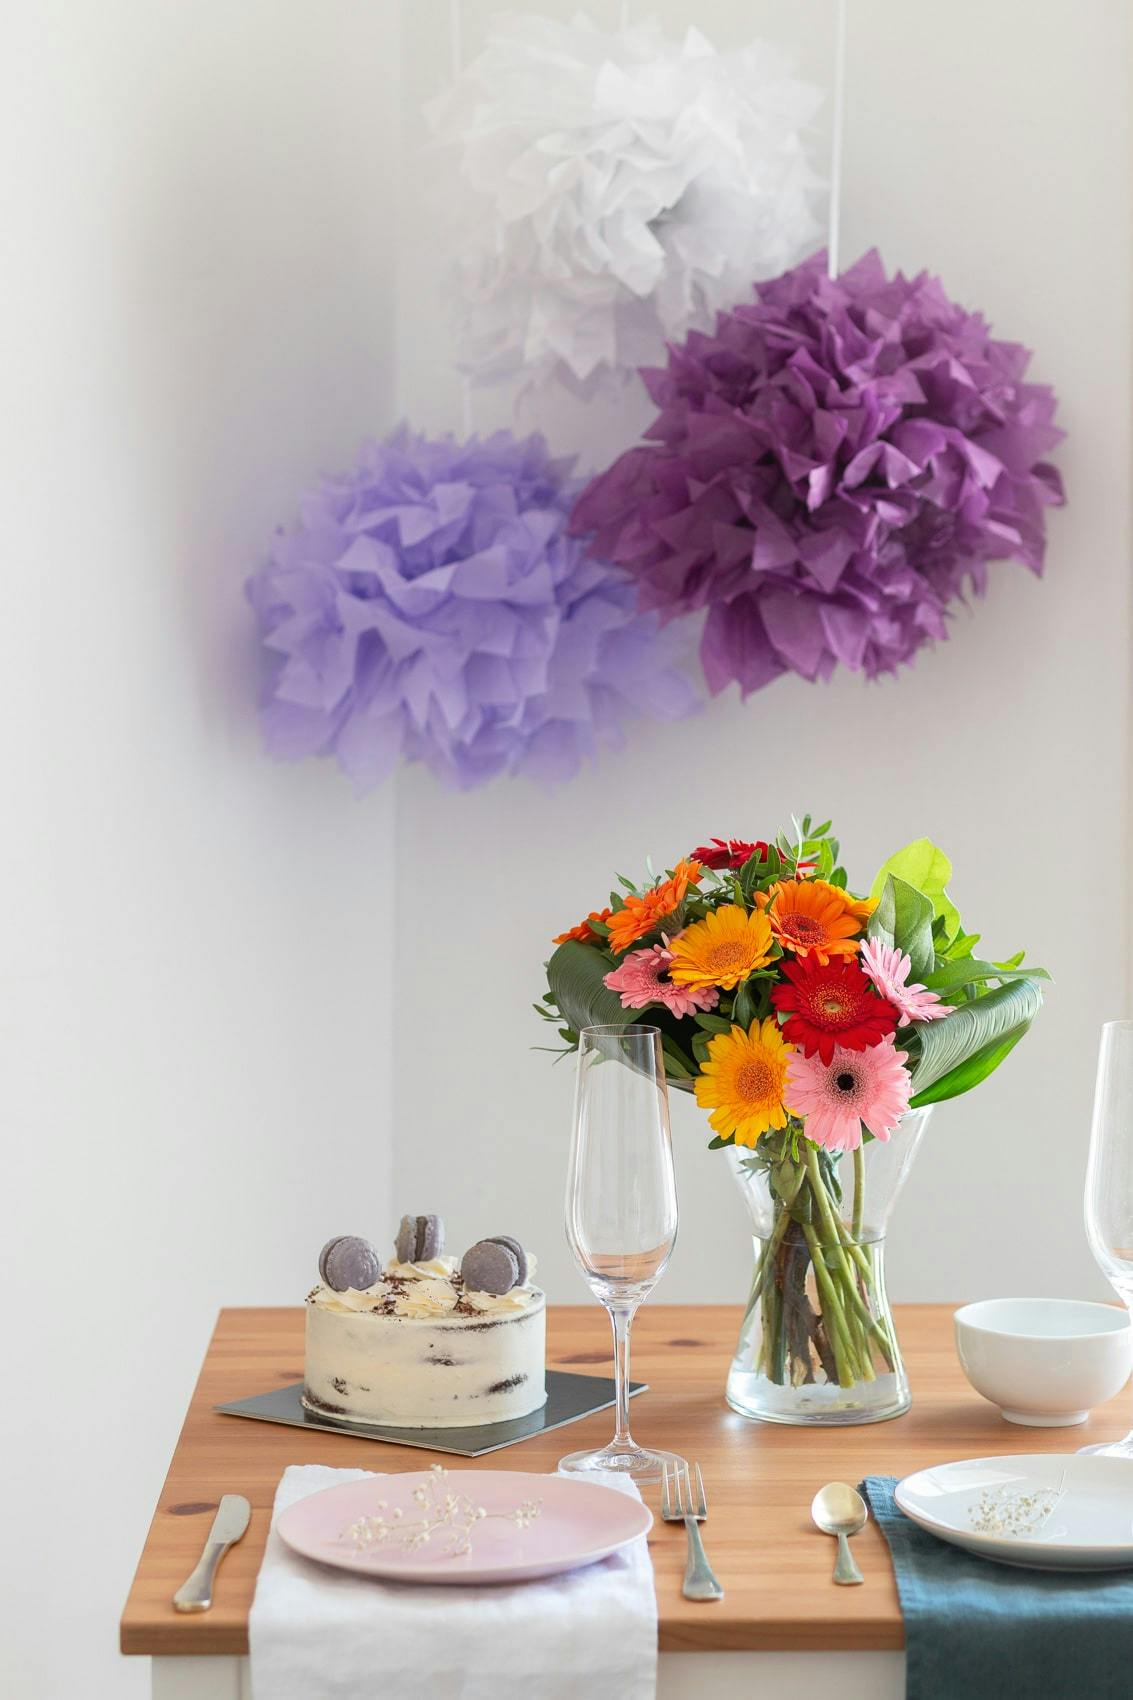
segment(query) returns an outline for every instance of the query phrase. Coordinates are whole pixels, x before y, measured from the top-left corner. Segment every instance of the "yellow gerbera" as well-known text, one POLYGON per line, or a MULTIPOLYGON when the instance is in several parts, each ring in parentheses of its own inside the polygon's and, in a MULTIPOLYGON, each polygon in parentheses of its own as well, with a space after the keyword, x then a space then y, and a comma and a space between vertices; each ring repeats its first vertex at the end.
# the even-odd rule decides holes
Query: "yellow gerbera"
POLYGON ((772 940, 771 924, 763 913, 749 913, 742 907, 734 904, 720 907, 689 927, 670 943, 672 960, 668 970, 670 980, 691 988, 717 987, 724 990, 732 990, 753 971, 765 965, 769 959, 772 940))
POLYGON ((875 906, 868 900, 855 900, 849 893, 821 879, 775 883, 768 892, 756 894, 756 904, 768 914, 772 933, 782 947, 804 958, 812 952, 819 965, 826 966, 832 956, 849 956, 858 952, 861 927, 875 906))
POLYGON ((733 1135, 736 1144, 753 1148, 764 1131, 785 1127, 788 1116, 783 1101, 788 1061, 795 1047, 785 1042, 774 1015, 761 1022, 755 1020, 746 1033, 741 1026, 733 1026, 730 1033, 717 1035, 709 1041, 709 1060, 703 1064, 694 1088, 698 1105, 711 1111, 708 1122, 724 1140, 733 1135))

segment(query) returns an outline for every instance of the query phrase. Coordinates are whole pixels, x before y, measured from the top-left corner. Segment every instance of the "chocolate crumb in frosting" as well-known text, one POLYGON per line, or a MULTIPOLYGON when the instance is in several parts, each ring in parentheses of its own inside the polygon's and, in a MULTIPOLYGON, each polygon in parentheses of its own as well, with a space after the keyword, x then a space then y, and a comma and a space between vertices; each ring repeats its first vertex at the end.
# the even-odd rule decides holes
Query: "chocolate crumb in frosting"
POLYGON ((525 1373, 519 1373, 513 1376, 490 1385, 486 1391, 489 1395, 506 1393, 515 1389, 524 1384, 528 1378, 525 1373))
POLYGON ((309 1387, 304 1388, 304 1398, 306 1403, 313 1408, 325 1414, 349 1416, 345 1407, 321 1399, 311 1391, 309 1387))

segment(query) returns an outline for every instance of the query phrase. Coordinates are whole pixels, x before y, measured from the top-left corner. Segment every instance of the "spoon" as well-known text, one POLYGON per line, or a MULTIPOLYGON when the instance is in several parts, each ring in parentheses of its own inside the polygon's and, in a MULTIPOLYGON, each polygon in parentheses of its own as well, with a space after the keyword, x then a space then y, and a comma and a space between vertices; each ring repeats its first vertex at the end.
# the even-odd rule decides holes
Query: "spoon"
POLYGON ((833 1573, 834 1582, 840 1584, 860 1584, 864 1579, 851 1553, 847 1537, 859 1533, 868 1519, 868 1507, 860 1494, 848 1484, 834 1481, 821 1488, 812 1501, 811 1514, 813 1522, 820 1531, 837 1537, 839 1550, 833 1573))

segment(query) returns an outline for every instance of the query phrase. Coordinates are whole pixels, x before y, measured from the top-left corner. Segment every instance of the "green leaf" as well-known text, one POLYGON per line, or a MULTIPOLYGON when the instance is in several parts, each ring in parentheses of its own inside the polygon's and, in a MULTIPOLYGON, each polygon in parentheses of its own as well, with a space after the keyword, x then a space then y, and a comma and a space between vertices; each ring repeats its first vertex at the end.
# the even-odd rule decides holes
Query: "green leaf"
POLYGON ((567 940, 556 949, 547 965, 548 983, 562 1016, 575 1031, 580 1033, 584 1027, 599 1025, 624 1025, 635 1020, 635 1012, 622 1007, 620 997, 603 985, 603 978, 615 965, 607 952, 576 940, 567 940))
POLYGON ((719 1016, 705 1013, 697 1012, 694 1017, 696 1024, 710 1034, 730 1033, 732 1022, 719 1016))
POLYGON ((707 1149, 712 1150, 716 1150, 724 1148, 733 1143, 734 1136, 730 1136, 726 1139, 716 1135, 709 1141, 707 1149))
POLYGON ((1022 968, 989 962, 969 957, 958 961, 946 961, 941 967, 926 975, 923 982, 927 988, 941 994, 942 998, 968 985, 993 980, 1005 983, 1020 979, 1042 980, 1049 981, 1050 975, 1042 967, 1022 968))
POLYGON ((760 858, 759 853, 755 852, 745 860, 738 872, 738 882, 744 898, 745 906, 750 906, 750 899, 759 880, 766 870, 766 863, 760 858))
POLYGON ((995 1070, 1024 1035, 1025 1028, 999 1044, 978 1053, 943 1076, 930 1087, 910 1099, 910 1108, 919 1108, 957 1096, 977 1085, 995 1070))
POLYGON ((944 950, 937 954, 950 961, 958 961, 971 957, 975 945, 979 942, 982 935, 976 934, 965 934, 962 930, 951 941, 944 950))
POLYGON ((935 960, 932 935, 933 911, 931 900, 900 877, 890 874, 886 878, 877 907, 867 925, 867 937, 879 939, 907 953, 911 960, 910 981, 922 982, 934 966, 935 960))
POLYGON ((771 1185, 786 1206, 793 1204, 806 1176, 805 1168, 789 1158, 785 1158, 774 1164, 770 1172, 771 1185))
POLYGON ((945 887, 952 874, 952 865, 946 854, 928 838, 921 838, 900 849, 884 863, 873 883, 870 895, 877 898, 881 895, 889 874, 903 880, 930 899, 934 914, 944 918, 949 935, 960 928, 960 914, 946 893, 945 887))
POLYGON ((698 1072, 673 1041, 663 1034, 661 1043, 666 1067, 666 1075, 671 1079, 694 1081, 698 1072))
POLYGON ((741 984, 736 990, 733 1007, 733 1022, 747 1031, 755 1017, 755 1005, 753 996, 746 982, 741 984))
POLYGON ((944 1096, 954 1096, 972 1087, 993 1071, 1030 1026, 1042 1003, 1042 992, 1032 980, 1019 979, 959 1007, 952 1014, 935 1022, 915 1024, 920 1043, 920 1054, 911 1076, 916 1103, 937 1101, 924 1096, 929 1089, 947 1085, 944 1096))

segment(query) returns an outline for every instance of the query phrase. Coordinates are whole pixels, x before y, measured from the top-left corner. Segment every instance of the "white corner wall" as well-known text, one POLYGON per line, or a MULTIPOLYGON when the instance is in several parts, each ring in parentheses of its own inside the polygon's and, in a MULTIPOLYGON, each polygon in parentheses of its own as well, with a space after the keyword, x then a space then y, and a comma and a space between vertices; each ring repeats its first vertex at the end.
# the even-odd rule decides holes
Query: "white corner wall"
POLYGON ((276 767, 262 756, 253 714, 257 654, 241 582, 315 473, 344 463, 364 431, 393 422, 391 238, 398 22, 395 9, 340 0, 100 0, 98 6, 39 0, 5 10, 0 197, 6 613, 0 626, 3 780, 0 1060, 4 1111, 0 1238, 7 1294, 0 1450, 7 1466, 0 1579, 0 1692, 14 1700, 108 1700, 148 1693, 148 1661, 118 1658, 117 1618, 216 1312, 222 1304, 295 1302, 309 1283, 313 1250, 346 1219, 388 1220, 391 1195, 392 793, 358 802, 330 769, 276 767))
MULTIPOLYGON (((1104 1293, 1081 1239, 1079 1199, 1098 1024, 1128 1009, 1130 421, 1130 18, 1121 0, 954 0, 944 31, 898 0, 851 0, 844 254, 877 242, 889 263, 927 267, 1036 353, 1035 371, 1059 388, 1070 506, 1053 520, 1046 582, 1008 565, 952 640, 892 686, 781 684, 743 705, 729 695, 674 732, 641 727, 626 754, 551 797, 519 782, 456 798, 413 770, 361 804, 328 767, 274 767, 260 753, 249 700, 256 648, 240 599, 241 579, 307 482, 403 414, 432 430, 458 427, 459 395, 437 327, 435 241, 422 211, 419 105, 448 72, 447 0, 19 1, 8 8, 0 104, 0 333, 9 600, 0 633, 5 815, 0 1020, 5 1162, 0 1243, 10 1301, 0 1444, 9 1461, 0 1686, 27 1700, 142 1696, 148 1670, 115 1654, 117 1615, 215 1310, 221 1303, 294 1302, 321 1240, 344 1227, 383 1236, 401 1209, 442 1209, 458 1246, 486 1232, 517 1231, 537 1248, 553 1299, 583 1299, 559 1229, 571 1076, 531 1049, 544 1035, 531 1012, 550 935, 604 896, 612 869, 671 859, 706 834, 768 830, 799 807, 833 812, 860 879, 900 840, 928 831, 953 853, 956 897, 998 950, 1025 944, 1059 982, 1031 1039, 981 1093, 939 1112, 894 1234, 892 1281, 898 1298, 956 1298, 1013 1290, 1104 1293)), ((748 1274, 744 1222, 692 1105, 677 1102, 683 1231, 659 1298, 736 1300, 748 1274)), ((805 74, 828 79, 830 0, 697 0, 696 22, 717 39, 793 34, 805 74)), ((460 0, 466 52, 499 0, 460 0)), ((539 421, 563 442, 578 422, 549 409, 539 421)), ((652 7, 675 25, 692 14, 681 0, 652 7)), ((630 415, 601 423, 611 444, 632 429, 630 415)))

